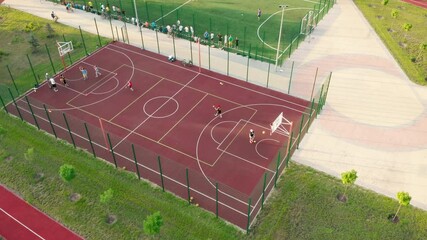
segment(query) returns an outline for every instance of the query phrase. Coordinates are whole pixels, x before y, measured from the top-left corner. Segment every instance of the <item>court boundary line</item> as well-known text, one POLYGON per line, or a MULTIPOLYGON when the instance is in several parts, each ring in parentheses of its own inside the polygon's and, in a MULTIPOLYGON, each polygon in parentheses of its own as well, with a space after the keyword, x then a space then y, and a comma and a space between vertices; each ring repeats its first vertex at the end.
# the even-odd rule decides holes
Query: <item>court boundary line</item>
MULTIPOLYGON (((304 108, 308 107, 291 101, 282 99, 256 90, 241 86, 237 84, 226 81, 226 83, 234 86, 240 88, 247 90, 251 92, 254 92, 267 97, 271 98, 294 105, 304 108)), ((143 53, 139 53, 135 51, 118 46, 114 45, 110 45, 112 46, 123 49, 129 52, 132 52, 138 55, 153 59, 164 64, 168 64, 174 67, 180 68, 192 72, 196 72, 195 70, 191 70, 191 69, 176 65, 168 62, 164 62, 163 60, 149 56, 143 53)), ((204 73, 199 73, 199 75, 205 76, 205 77, 219 81, 224 81, 224 79, 220 79, 217 77, 212 76, 204 73)), ((234 77, 229 76, 225 76, 228 77, 232 78, 234 77)), ((236 79, 240 81, 243 81, 236 78, 234 79, 236 79)), ((268 89, 274 91, 276 90, 270 89, 268 89)))

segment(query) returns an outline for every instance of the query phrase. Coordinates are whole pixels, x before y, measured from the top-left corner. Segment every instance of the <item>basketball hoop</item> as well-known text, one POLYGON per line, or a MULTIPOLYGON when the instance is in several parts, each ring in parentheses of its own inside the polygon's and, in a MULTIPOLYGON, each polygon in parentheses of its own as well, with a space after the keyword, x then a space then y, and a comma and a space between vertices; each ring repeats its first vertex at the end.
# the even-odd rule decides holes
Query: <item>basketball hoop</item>
POLYGON ((270 124, 271 129, 270 134, 271 135, 276 132, 283 135, 288 136, 289 136, 291 131, 292 131, 292 125, 293 123, 288 120, 284 117, 283 116, 283 112, 281 112, 277 118, 270 124), (289 129, 287 129, 287 126, 289 126, 289 129))
POLYGON ((65 69, 66 69, 66 65, 64 59, 64 55, 65 55, 73 51, 73 45, 71 41, 67 42, 57 42, 58 47, 58 51, 65 69))

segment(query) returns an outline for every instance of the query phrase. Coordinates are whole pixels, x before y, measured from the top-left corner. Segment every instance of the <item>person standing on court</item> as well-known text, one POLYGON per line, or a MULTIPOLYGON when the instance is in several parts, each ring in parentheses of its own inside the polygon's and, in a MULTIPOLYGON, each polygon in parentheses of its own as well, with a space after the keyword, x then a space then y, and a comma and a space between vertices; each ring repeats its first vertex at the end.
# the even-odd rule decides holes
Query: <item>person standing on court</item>
POLYGON ((101 74, 101 73, 97 65, 94 65, 94 68, 96 77, 100 76, 101 74))
POLYGON ((253 129, 250 129, 249 136, 249 141, 252 145, 252 143, 256 143, 255 138, 255 133, 253 129))
POLYGON ((128 83, 127 87, 132 91, 134 91, 132 81, 128 81, 128 83))
POLYGON ((63 74, 61 74, 59 79, 62 84, 64 84, 64 86, 69 86, 63 74))
POLYGON ((54 79, 55 78, 50 78, 49 81, 49 85, 52 90, 54 90, 54 92, 57 92, 58 91, 56 83, 54 79))
POLYGON ((85 68, 81 66, 80 65, 79 69, 81 72, 84 80, 87 80, 88 78, 88 76, 86 68, 85 68))
POLYGON ((217 105, 213 105, 213 107, 215 110, 216 111, 214 115, 215 117, 218 116, 221 118, 222 118, 222 110, 220 105, 218 103, 217 105))

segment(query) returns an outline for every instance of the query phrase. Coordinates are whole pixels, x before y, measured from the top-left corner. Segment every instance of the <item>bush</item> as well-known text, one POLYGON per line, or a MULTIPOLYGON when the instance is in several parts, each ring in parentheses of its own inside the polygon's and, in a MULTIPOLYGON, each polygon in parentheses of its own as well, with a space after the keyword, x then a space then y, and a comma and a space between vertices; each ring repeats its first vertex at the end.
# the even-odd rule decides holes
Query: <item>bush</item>
POLYGON ((104 192, 100 195, 100 202, 104 204, 108 204, 110 202, 113 197, 114 193, 112 189, 110 188, 104 192))
POLYGON ((65 164, 60 167, 59 173, 62 179, 67 182, 71 181, 76 176, 75 169, 72 165, 66 164, 65 164))
POLYGON ((39 29, 40 27, 41 26, 37 23, 30 22, 26 24, 24 30, 26 32, 33 32, 39 29))
POLYGON ((143 228, 144 232, 148 235, 155 235, 159 233, 160 231, 160 229, 163 224, 163 220, 161 214, 160 216, 160 212, 155 212, 154 214, 147 216, 146 220, 144 220, 143 224, 143 228))

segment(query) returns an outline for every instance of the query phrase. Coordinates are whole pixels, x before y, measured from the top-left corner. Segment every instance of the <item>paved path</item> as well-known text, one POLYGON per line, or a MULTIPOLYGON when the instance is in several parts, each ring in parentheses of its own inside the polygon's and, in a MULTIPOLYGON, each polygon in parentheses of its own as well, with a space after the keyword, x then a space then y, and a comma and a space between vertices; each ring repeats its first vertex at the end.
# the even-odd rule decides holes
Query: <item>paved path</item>
POLYGON ((0 235, 7 239, 21 239, 19 240, 32 239, 62 239, 77 240, 82 238, 58 223, 43 213, 39 211, 11 192, 2 186, 0 184, 0 235))
MULTIPOLYGON (((323 111, 293 156, 294 160, 330 174, 339 177, 341 172, 353 169, 357 170, 359 177, 356 183, 360 185, 394 198, 398 191, 408 191, 413 198, 412 204, 421 208, 427 209, 427 156, 427 88, 418 86, 410 82, 378 37, 351 0, 338 0, 338 2, 315 30, 308 41, 304 42, 280 71, 271 71, 267 74, 268 65, 250 60, 248 71, 246 58, 231 54, 228 67, 224 51, 201 47, 201 63, 204 67, 246 80, 246 73, 249 72, 248 82, 266 86, 266 78, 269 78, 269 87, 278 90, 286 92, 288 88, 291 61, 295 63, 291 94, 304 98, 309 99, 316 69, 319 69, 318 77, 319 81, 325 78, 329 72, 333 72, 327 103, 323 111), (207 58, 209 50, 211 58, 207 58)), ((75 27, 81 26, 84 31, 96 33, 93 18, 96 17, 101 34, 112 38, 110 23, 95 15, 81 11, 66 14, 65 7, 38 0, 8 0, 4 2, 14 8, 50 19, 50 11, 54 10, 60 17, 60 22, 75 27)), ((175 39, 177 55, 181 58, 194 58, 195 63, 199 63, 196 44, 192 44, 189 52, 189 42, 181 39, 175 39)), ((158 52, 156 37, 152 31, 143 29, 144 43, 146 49, 158 52)), ((165 55, 173 53, 172 39, 162 34, 158 35, 161 45, 160 52, 165 55)), ((135 26, 127 25, 130 44, 142 46, 140 34, 135 26)), ((113 21, 111 26, 120 28, 125 26, 121 22, 113 21)))

